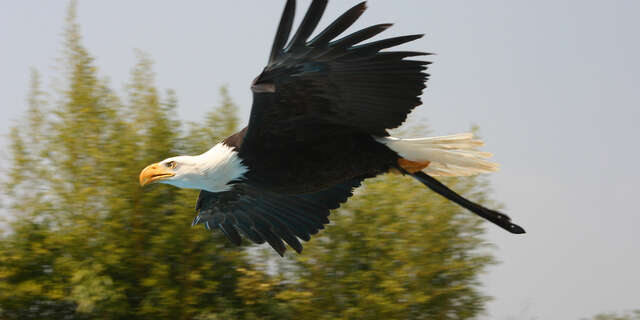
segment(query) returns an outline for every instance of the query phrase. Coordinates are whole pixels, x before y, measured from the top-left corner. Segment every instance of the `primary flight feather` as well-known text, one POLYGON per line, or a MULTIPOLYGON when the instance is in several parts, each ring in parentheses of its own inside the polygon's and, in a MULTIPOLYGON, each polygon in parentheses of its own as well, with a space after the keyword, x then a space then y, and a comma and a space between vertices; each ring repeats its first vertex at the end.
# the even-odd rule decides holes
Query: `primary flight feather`
POLYGON ((196 204, 197 215, 192 224, 203 224, 209 229, 220 229, 232 243, 241 244, 241 235, 256 243, 266 242, 281 255, 286 251, 285 242, 299 253, 303 250, 299 239, 307 241, 328 223, 329 212, 347 200, 363 180, 390 171, 410 175, 437 193, 513 233, 525 233, 524 229, 511 222, 508 216, 467 200, 436 180, 432 176, 461 176, 496 171, 497 165, 486 160, 490 154, 476 150, 483 143, 469 134, 413 139, 400 139, 389 136, 387 130, 400 126, 412 110, 421 103, 420 96, 429 76, 425 71, 429 62, 410 59, 428 53, 403 51, 380 51, 418 39, 423 35, 409 35, 362 43, 389 28, 390 24, 375 25, 339 38, 360 16, 367 9, 364 2, 351 8, 313 38, 309 40, 327 5, 328 0, 314 0, 294 35, 290 38, 295 10, 295 0, 287 0, 266 66, 251 85, 253 102, 248 126, 219 143, 201 155, 173 157, 147 166, 140 174, 141 186, 156 182, 202 190, 196 204))

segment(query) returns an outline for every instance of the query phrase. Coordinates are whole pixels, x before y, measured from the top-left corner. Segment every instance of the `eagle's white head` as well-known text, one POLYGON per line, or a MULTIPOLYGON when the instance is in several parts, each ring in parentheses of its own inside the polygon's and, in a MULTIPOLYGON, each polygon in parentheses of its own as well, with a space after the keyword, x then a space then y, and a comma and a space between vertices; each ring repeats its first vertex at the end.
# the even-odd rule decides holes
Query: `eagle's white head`
POLYGON ((219 143, 208 151, 200 155, 194 156, 179 156, 168 158, 162 161, 150 165, 142 170, 139 177, 141 186, 157 182, 176 186, 181 188, 198 189, 214 192, 228 191, 231 188, 230 181, 241 179, 248 170, 243 164, 238 152, 223 143, 219 143))

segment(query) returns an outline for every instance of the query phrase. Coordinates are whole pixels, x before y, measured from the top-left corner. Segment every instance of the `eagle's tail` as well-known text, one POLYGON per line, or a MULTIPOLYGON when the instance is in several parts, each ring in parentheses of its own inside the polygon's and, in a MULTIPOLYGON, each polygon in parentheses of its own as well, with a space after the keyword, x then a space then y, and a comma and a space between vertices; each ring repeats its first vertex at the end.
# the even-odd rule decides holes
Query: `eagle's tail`
POLYGON ((485 160, 491 156, 490 153, 478 151, 477 148, 483 145, 482 141, 474 139, 472 132, 454 135, 437 137, 412 139, 401 139, 390 137, 377 138, 377 141, 384 144, 399 155, 397 168, 401 173, 410 175, 435 192, 501 227, 510 232, 518 234, 525 233, 524 229, 517 225, 512 223, 507 215, 484 207, 461 196, 431 176, 465 176, 496 171, 499 165, 485 160))
POLYGON ((511 219, 506 215, 497 211, 486 208, 461 196, 434 178, 423 172, 410 173, 399 167, 399 170, 404 171, 405 174, 409 174, 435 192, 469 210, 490 221, 508 231, 515 234, 522 234, 526 231, 521 227, 511 222, 511 219))
POLYGON ((477 148, 483 145, 483 141, 474 139, 472 132, 452 135, 436 137, 409 139, 402 139, 391 137, 377 138, 378 142, 382 143, 397 153, 402 159, 400 165, 410 172, 417 171, 421 171, 432 176, 466 176, 497 171, 498 169, 498 164, 485 160, 493 155, 491 153, 478 151, 477 148))

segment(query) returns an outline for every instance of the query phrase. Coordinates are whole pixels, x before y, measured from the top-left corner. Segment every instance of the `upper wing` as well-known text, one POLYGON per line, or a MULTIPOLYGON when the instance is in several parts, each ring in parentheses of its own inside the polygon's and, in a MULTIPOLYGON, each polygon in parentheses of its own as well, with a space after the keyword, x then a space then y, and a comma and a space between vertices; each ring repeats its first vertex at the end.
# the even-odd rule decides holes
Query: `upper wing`
POLYGON ((429 63, 425 61, 405 60, 405 58, 427 54, 419 52, 379 52, 384 49, 393 47, 422 37, 422 35, 401 36, 358 45, 388 28, 390 24, 375 25, 356 32, 337 40, 333 40, 354 23, 366 9, 365 3, 360 3, 342 15, 312 39, 308 40, 318 23, 327 4, 327 0, 314 0, 295 34, 287 44, 292 25, 295 8, 295 0, 288 0, 274 41, 268 64, 252 85, 254 99, 245 143, 255 141, 257 146, 280 139, 278 143, 285 143, 292 140, 306 141, 310 138, 333 136, 348 131, 366 132, 375 135, 385 135, 387 129, 399 126, 413 108, 421 104, 420 96, 428 76, 424 71, 429 63))
POLYGON ((236 184, 232 190, 224 192, 215 193, 201 191, 196 207, 197 215, 193 221, 193 225, 203 223, 209 229, 220 229, 230 241, 237 245, 241 243, 240 233, 256 243, 268 243, 282 256, 286 249, 283 240, 299 253, 303 250, 298 238, 307 241, 329 222, 328 216, 330 209, 336 209, 352 195, 353 189, 360 185, 362 179, 355 179, 322 191, 314 193, 295 195, 286 195, 274 193, 246 184, 236 184))

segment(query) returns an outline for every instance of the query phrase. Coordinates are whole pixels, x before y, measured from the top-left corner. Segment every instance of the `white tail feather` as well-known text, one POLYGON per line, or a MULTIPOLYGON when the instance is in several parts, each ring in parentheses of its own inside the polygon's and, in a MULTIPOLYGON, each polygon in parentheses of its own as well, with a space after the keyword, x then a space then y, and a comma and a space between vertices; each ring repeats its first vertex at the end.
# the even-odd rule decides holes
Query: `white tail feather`
POLYGON ((419 162, 432 162, 422 171, 433 176, 466 176, 497 171, 499 165, 484 159, 491 157, 491 153, 479 151, 475 149, 485 144, 480 140, 475 140, 472 133, 463 133, 448 136, 408 139, 402 139, 391 137, 376 138, 378 142, 383 143, 402 157, 408 160, 419 162))

